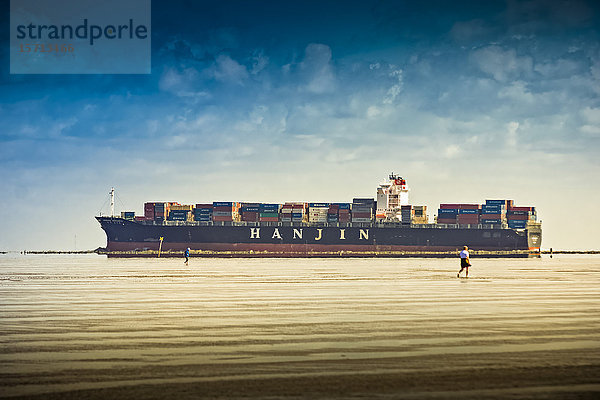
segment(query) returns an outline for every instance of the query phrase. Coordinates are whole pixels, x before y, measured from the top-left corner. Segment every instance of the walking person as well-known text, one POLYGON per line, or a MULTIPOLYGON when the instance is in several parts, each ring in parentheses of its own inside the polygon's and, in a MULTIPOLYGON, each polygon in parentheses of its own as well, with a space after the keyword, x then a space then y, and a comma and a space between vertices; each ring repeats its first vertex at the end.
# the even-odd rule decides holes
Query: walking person
POLYGON ((471 267, 469 256, 468 247, 464 245, 464 249, 460 252, 461 266, 461 268, 456 277, 460 277, 460 273, 465 269, 466 269, 466 277, 468 277, 468 269, 470 265, 471 267))
POLYGON ((190 252, 190 248, 189 247, 185 250, 184 255, 185 259, 184 263, 187 267, 189 260, 190 252))

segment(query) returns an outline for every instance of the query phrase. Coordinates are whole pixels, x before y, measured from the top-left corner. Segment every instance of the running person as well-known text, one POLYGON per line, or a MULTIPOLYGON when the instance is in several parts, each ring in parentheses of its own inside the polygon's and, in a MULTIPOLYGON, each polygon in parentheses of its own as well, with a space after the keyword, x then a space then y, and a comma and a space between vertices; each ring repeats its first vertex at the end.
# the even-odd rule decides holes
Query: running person
POLYGON ((188 263, 190 254, 190 249, 189 247, 185 250, 184 255, 185 259, 184 263, 187 267, 188 263))
POLYGON ((460 252, 461 266, 461 268, 456 277, 460 277, 460 273, 465 269, 466 269, 466 277, 468 277, 468 269, 470 265, 471 267, 469 256, 468 247, 464 245, 464 249, 460 252))

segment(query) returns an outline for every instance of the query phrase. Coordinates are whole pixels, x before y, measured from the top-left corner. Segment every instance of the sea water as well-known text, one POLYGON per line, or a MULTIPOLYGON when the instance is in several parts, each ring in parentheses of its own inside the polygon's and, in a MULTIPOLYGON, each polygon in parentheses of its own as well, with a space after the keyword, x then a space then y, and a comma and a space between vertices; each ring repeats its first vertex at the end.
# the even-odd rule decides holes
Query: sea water
POLYGON ((398 259, 251 259, 191 258, 187 267, 181 259, 111 258, 95 255, 38 255, 0 254, 0 395, 31 395, 149 383, 158 384, 219 376, 219 380, 251 370, 258 378, 287 371, 286 366, 312 365, 312 373, 330 361, 388 359, 415 360, 423 356, 438 360, 455 355, 488 357, 492 354, 551 354, 555 352, 587 354, 593 362, 600 360, 600 255, 559 255, 525 259, 497 259, 473 258, 468 278, 457 278, 459 259, 398 259), (271 370, 263 366, 280 365, 271 370), (193 374, 186 368, 195 365, 193 374))

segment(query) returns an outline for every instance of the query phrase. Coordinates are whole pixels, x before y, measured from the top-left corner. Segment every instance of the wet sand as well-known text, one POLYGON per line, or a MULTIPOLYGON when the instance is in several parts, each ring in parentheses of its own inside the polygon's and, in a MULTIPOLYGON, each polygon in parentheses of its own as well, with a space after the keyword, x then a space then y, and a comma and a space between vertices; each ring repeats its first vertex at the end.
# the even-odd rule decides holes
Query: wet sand
POLYGON ((561 256, 538 259, 474 259, 469 279, 456 279, 458 264, 454 259, 242 259, 192 259, 188 268, 178 259, 108 259, 95 255, 18 256, 0 255, 0 397, 59 399, 147 398, 152 399, 191 398, 286 398, 303 399, 360 398, 575 399, 600 397, 600 256, 561 256))

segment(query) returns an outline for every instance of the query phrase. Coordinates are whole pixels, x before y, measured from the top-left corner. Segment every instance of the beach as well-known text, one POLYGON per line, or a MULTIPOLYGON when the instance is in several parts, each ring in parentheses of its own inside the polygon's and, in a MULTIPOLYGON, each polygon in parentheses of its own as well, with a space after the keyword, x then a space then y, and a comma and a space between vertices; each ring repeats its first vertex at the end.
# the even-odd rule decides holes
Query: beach
POLYGON ((53 399, 147 398, 151 399, 192 398, 322 399, 341 398, 511 398, 544 399, 597 398, 600 394, 600 255, 569 255, 524 259, 473 259, 469 278, 457 278, 458 259, 191 259, 187 268, 181 259, 110 259, 96 255, 30 255, 6 254, 0 256, 1 345, 0 390, 1 397, 53 399))

